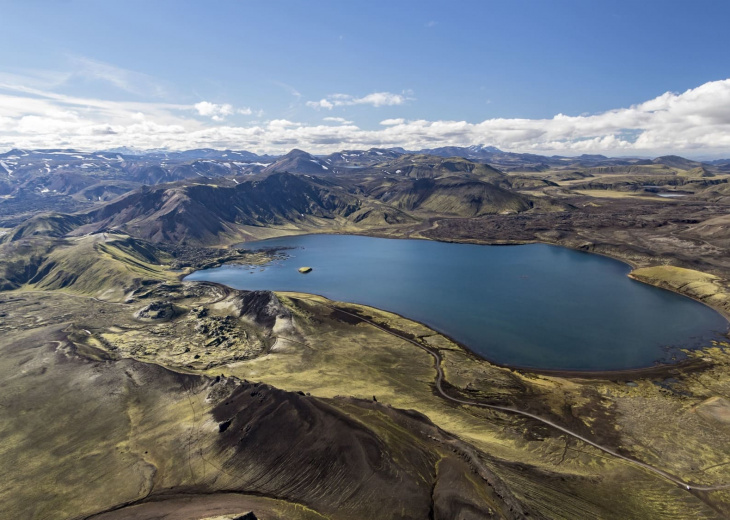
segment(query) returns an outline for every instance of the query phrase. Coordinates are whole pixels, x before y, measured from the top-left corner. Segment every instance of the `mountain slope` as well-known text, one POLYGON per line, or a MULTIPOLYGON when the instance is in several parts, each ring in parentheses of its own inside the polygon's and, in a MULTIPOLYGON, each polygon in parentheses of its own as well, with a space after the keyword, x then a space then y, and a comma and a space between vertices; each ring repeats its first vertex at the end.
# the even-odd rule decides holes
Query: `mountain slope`
POLYGON ((16 289, 24 286, 39 290, 58 290, 63 289, 104 299, 121 300, 125 294, 151 281, 163 281, 172 277, 171 272, 162 268, 161 264, 169 263, 170 258, 167 254, 144 242, 127 236, 104 233, 76 238, 58 239, 40 236, 20 239, 0 245, 0 290, 16 289))
POLYGON ((404 154, 394 159, 376 164, 367 168, 352 170, 360 174, 400 176, 419 179, 424 178, 434 178, 457 175, 473 178, 499 185, 506 188, 510 186, 509 179, 502 172, 488 165, 457 157, 444 158, 431 155, 418 155, 404 154))
POLYGON ((715 175, 711 172, 704 166, 700 165, 700 166, 684 171, 678 173, 678 175, 682 177, 693 178, 699 178, 714 177, 715 175))
POLYGON ((294 149, 280 159, 263 169, 263 173, 270 173, 285 172, 305 174, 325 174, 332 173, 329 166, 322 160, 308 153, 298 149, 294 149))
POLYGON ((529 199, 490 183, 479 180, 460 177, 445 177, 436 179, 430 178, 408 179, 378 186, 369 193, 370 196, 406 211, 423 211, 431 213, 472 217, 487 214, 522 212, 532 207, 529 199))
POLYGON ((191 183, 179 183, 138 190, 87 214, 92 223, 79 229, 78 233, 96 232, 106 229, 121 229, 133 236, 156 242, 166 242, 208 244, 218 242, 224 235, 239 236, 239 226, 264 226, 306 223, 308 218, 334 219, 337 215, 345 217, 361 208, 360 200, 336 186, 309 178, 285 173, 251 178, 239 184, 191 183))
POLYGON ((64 214, 41 214, 31 218, 14 228, 7 234, 0 238, 0 243, 16 241, 25 238, 37 236, 54 237, 61 237, 69 233, 84 223, 83 217, 64 214))
MULTIPOLYGON (((0 456, 0 477, 15 484, 0 489, 0 518, 102 518, 236 518, 242 509, 220 510, 209 499, 225 506, 227 498, 266 497, 252 502, 260 518, 356 520, 446 518, 520 518, 524 506, 495 474, 476 471, 474 461, 482 466, 472 449, 440 430, 423 415, 364 400, 319 398, 230 377, 216 377, 171 371, 159 365, 116 356, 90 331, 67 332, 68 324, 3 334, 0 350, 0 375, 6 396, 0 430, 4 443, 0 456), (182 514, 181 496, 188 505, 203 505, 197 517, 182 514), (163 509, 165 514, 143 514, 147 505, 163 509)), ((96 316, 83 318, 85 324, 120 309, 55 294, 52 301, 74 313, 87 312, 96 316)))
POLYGON ((679 156, 673 155, 668 155, 655 158, 652 162, 655 164, 659 164, 667 166, 673 168, 683 170, 691 170, 702 166, 702 163, 700 162, 689 160, 679 156))
POLYGON ((332 153, 324 158, 325 162, 333 167, 344 168, 355 168, 372 166, 390 160, 396 159, 407 152, 401 148, 372 148, 368 150, 344 150, 340 152, 332 153))

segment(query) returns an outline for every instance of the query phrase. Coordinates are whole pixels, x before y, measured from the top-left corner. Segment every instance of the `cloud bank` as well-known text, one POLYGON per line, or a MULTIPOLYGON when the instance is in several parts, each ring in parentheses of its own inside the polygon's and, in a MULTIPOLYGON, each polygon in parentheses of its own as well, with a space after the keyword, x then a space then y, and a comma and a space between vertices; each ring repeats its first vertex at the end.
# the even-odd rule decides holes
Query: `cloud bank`
POLYGON ((375 107, 403 105, 409 98, 404 94, 396 94, 388 92, 375 92, 359 98, 348 94, 333 94, 318 101, 310 101, 306 102, 306 106, 317 109, 325 109, 332 110, 334 107, 360 105, 369 105, 375 107))
MULTIPOLYGON (((146 149, 158 148, 185 149, 204 147, 241 149, 277 153, 298 147, 320 154, 342 149, 399 146, 409 149, 485 144, 511 151, 566 154, 601 153, 612 155, 657 155, 665 153, 680 153, 692 156, 730 156, 730 79, 706 83, 682 93, 668 92, 642 103, 597 114, 573 116, 558 114, 548 119, 495 118, 479 122, 411 120, 396 117, 383 120, 376 129, 362 128, 353 122, 339 118, 328 118, 318 125, 280 119, 237 126, 225 122, 226 118, 236 113, 247 113, 228 104, 217 104, 204 101, 193 105, 111 101, 74 97, 12 84, 0 84, 0 149, 62 147, 84 149, 101 149, 124 146, 146 149)), ((406 101, 396 94, 375 93, 359 98, 342 94, 323 99, 334 106, 347 105, 394 106, 406 101)), ((328 108, 319 101, 320 108, 328 108)))

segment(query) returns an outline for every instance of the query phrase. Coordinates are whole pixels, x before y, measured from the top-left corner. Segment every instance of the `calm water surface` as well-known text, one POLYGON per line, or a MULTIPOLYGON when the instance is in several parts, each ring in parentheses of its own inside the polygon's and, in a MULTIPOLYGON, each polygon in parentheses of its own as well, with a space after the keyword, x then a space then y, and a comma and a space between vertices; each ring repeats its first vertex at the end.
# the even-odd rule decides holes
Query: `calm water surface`
POLYGON ((319 294, 337 300, 365 304, 394 312, 427 324, 459 341, 486 358, 502 364, 548 369, 607 370, 646 367, 658 361, 669 361, 677 347, 703 347, 727 330, 727 322, 719 313, 688 298, 628 279, 629 266, 608 258, 549 245, 488 246, 336 235, 309 235, 268 240, 244 245, 251 249, 276 247, 287 248, 288 257, 261 268, 228 265, 191 274, 185 279, 213 281, 239 289, 287 290, 319 294), (300 275, 298 267, 311 265, 313 272, 300 275))
POLYGON ((678 198, 683 197, 689 195, 685 193, 670 193, 666 192, 664 193, 658 193, 656 194, 660 197, 667 198, 678 198))

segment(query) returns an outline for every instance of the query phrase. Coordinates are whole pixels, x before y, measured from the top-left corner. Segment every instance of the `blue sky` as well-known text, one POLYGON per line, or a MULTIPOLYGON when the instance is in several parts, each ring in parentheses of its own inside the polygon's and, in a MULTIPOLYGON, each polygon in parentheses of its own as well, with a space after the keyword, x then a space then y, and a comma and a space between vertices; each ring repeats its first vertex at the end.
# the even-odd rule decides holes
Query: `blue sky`
POLYGON ((100 148, 118 146, 182 148, 204 146, 278 152, 297 145, 317 152, 374 145, 418 147, 446 144, 493 144, 507 149, 572 154, 587 152, 648 155, 673 151, 694 156, 730 155, 730 31, 730 4, 718 1, 368 1, 63 1, 0 2, 4 44, 0 49, 0 146, 100 148))

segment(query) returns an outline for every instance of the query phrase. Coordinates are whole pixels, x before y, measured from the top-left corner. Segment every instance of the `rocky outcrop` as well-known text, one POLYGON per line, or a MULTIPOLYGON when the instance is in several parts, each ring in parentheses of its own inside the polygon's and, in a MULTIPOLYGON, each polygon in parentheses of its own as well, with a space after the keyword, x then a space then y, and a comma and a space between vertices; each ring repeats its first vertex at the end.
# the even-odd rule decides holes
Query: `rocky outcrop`
POLYGON ((140 309, 134 313, 134 317, 138 319, 151 320, 170 320, 176 313, 174 305, 168 302, 154 302, 140 309))
POLYGON ((249 320, 262 327, 273 330, 279 321, 292 322, 292 316, 291 311, 284 306, 276 295, 271 291, 252 291, 243 294, 240 298, 234 299, 233 304, 235 311, 238 316, 249 320))
POLYGON ((237 517, 232 520, 257 520, 256 516, 253 512, 249 512, 245 514, 237 517))

